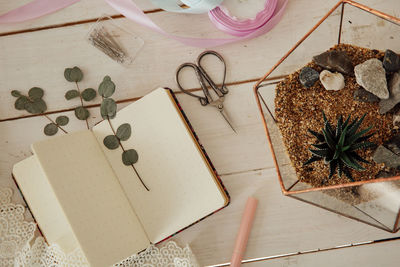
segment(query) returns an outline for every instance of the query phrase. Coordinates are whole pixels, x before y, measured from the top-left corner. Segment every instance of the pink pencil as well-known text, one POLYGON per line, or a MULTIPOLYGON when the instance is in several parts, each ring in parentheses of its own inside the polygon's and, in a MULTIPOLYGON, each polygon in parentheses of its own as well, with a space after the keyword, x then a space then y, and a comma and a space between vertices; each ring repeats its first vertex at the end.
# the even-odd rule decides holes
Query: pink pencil
POLYGON ((242 258, 244 254, 251 229, 254 218, 255 212, 257 207, 258 201, 255 197, 249 197, 246 203, 245 209, 242 218, 241 223, 237 237, 232 257, 230 267, 237 267, 241 266, 242 258))

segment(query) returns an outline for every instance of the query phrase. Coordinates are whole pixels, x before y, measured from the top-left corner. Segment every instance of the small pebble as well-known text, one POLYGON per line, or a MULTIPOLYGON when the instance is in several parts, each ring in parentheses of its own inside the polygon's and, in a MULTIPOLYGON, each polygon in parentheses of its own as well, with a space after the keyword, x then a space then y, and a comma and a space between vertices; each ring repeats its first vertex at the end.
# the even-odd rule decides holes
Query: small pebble
POLYGON ((305 67, 301 69, 299 76, 300 83, 304 86, 308 88, 314 85, 314 84, 319 78, 319 73, 315 70, 313 68, 307 67, 305 67))
POLYGON ((356 82, 360 85, 365 89, 378 97, 382 99, 389 99, 389 92, 387 86, 385 70, 382 65, 382 62, 375 58, 366 61, 356 66, 355 66, 354 70, 356 79, 356 82))
POLYGON ((393 126, 396 127, 400 127, 400 111, 396 112, 393 116, 393 126))
POLYGON ((385 147, 381 145, 376 149, 376 150, 373 155, 373 160, 377 163, 384 163, 386 167, 391 168, 397 168, 399 165, 400 167, 400 156, 397 155, 390 150, 385 147))
POLYGON ((399 55, 394 52, 393 51, 388 49, 388 50, 385 51, 385 54, 383 60, 383 66, 387 72, 394 72, 400 70, 400 59, 399 55))
POLYGON ((378 97, 362 88, 362 86, 354 91, 353 98, 355 100, 361 102, 365 102, 370 103, 379 102, 380 100, 378 97))
POLYGON ((327 51, 319 55, 313 57, 314 62, 318 65, 326 69, 343 73, 343 74, 352 75, 354 67, 350 59, 345 52, 333 50, 329 51, 327 51))
POLYGON ((397 103, 398 104, 400 101, 400 74, 397 72, 393 74, 393 75, 389 82, 389 97, 390 98, 381 100, 379 104, 380 110, 379 109, 380 114, 384 114, 389 111, 393 109, 397 103))
POLYGON ((326 90, 332 90, 336 91, 340 90, 344 88, 345 84, 344 76, 340 73, 337 72, 333 73, 327 70, 323 70, 320 74, 320 77, 319 77, 322 84, 326 90))

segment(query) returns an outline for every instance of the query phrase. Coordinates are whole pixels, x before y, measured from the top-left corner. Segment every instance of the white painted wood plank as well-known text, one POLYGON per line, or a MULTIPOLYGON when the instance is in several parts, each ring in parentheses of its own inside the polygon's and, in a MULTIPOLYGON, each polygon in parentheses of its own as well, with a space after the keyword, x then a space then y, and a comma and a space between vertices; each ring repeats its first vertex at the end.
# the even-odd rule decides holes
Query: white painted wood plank
MULTIPOLYGON (((40 86, 46 90, 46 99, 49 105, 49 110, 59 110, 72 106, 62 98, 64 94, 72 85, 65 81, 63 74, 64 68, 77 65, 81 67, 85 74, 81 87, 97 87, 103 76, 108 74, 113 78, 120 89, 116 94, 116 99, 130 98, 140 96, 159 86, 167 86, 175 89, 175 70, 182 63, 186 61, 194 61, 202 49, 188 47, 132 23, 123 18, 116 21, 145 40, 145 46, 138 55, 132 67, 127 69, 114 62, 99 51, 88 44, 84 38, 92 24, 86 24, 43 31, 1 37, 0 48, 0 66, 2 70, 0 74, 0 119, 21 115, 23 112, 16 113, 10 106, 13 100, 9 93, 11 89, 27 90, 33 86, 40 86)), ((258 78, 284 54, 330 7, 337 0, 329 0, 311 10, 305 5, 306 0, 290 1, 286 14, 283 19, 270 33, 255 39, 215 49, 225 57, 227 64, 227 82, 239 81, 258 78), (305 14, 299 13, 308 10, 305 14)), ((213 27, 207 17, 200 16, 196 17, 196 23, 192 23, 194 17, 186 15, 177 16, 171 13, 158 13, 149 15, 174 33, 187 35, 195 31, 197 36, 222 36, 220 32, 213 27)), ((221 67, 217 60, 210 60, 209 71, 213 77, 221 73, 221 67)), ((183 75, 183 85, 189 87, 198 87, 198 83, 193 79, 194 75, 183 75)))
MULTIPOLYGON (((2 52, 0 56, 0 65, 2 69, 0 76, 0 119, 21 115, 23 112, 16 113, 9 107, 13 100, 9 93, 11 89, 27 90, 33 86, 40 86, 47 90, 46 97, 50 111, 70 108, 71 104, 63 99, 64 94, 72 85, 64 80, 63 73, 64 68, 77 65, 83 69, 85 77, 81 84, 82 88, 89 87, 97 87, 104 75, 108 74, 114 79, 120 89, 116 95, 116 99, 122 99, 135 97, 143 95, 153 88, 160 86, 176 88, 175 73, 177 66, 186 61, 194 61, 202 49, 188 47, 148 30, 125 19, 117 19, 116 22, 138 35, 145 41, 144 47, 139 53, 132 67, 127 69, 116 63, 86 42, 85 37, 92 24, 86 24, 9 36, 1 37, 0 48, 2 52)), ((330 8, 336 0, 325 1, 309 10, 306 0, 290 1, 283 19, 272 31, 265 35, 251 40, 216 48, 225 58, 227 63, 227 82, 233 82, 259 78, 330 8)), ((192 23, 193 17, 189 15, 177 15, 172 13, 160 12, 150 15, 155 21, 163 25, 169 31, 179 34, 201 36, 210 36, 219 37, 224 36, 211 25, 207 17, 201 16, 196 16, 196 23, 192 23)), ((197 82, 189 72, 183 75, 183 85, 190 88, 199 86, 197 82)), ((209 71, 214 77, 221 73, 221 66, 217 60, 209 60, 209 71)), ((313 45, 321 51, 326 49, 325 45, 318 46, 317 42, 313 45)), ((326 28, 336 35, 337 26, 326 28)), ((390 4, 386 2, 385 7, 390 4)), ((377 4, 382 2, 378 0, 377 4)))
POLYGON ((250 196, 254 196, 259 199, 259 203, 244 259, 249 259, 315 249, 324 249, 347 244, 397 236, 400 234, 392 234, 324 210, 284 196, 280 192, 277 176, 274 169, 263 170, 223 176, 223 181, 231 197, 232 202, 228 207, 177 235, 173 238, 182 243, 189 243, 196 256, 202 265, 220 264, 229 262, 246 200, 250 196))
MULTIPOLYGON (((104 1, 100 0, 81 0, 80 2, 54 13, 34 20, 13 24, 0 24, 0 34, 9 33, 28 29, 32 29, 57 25, 80 21, 88 20, 98 18, 104 14, 111 15, 120 14, 116 11, 104 1)), ((16 0, 12 1, 3 1, 0 5, 0 15, 32 1, 33 0, 16 0)), ((135 3, 143 10, 152 10, 157 8, 152 5, 150 1, 146 0, 135 0, 135 3)))
POLYGON ((400 255, 398 252, 398 248, 400 244, 400 240, 369 245, 325 251, 321 252, 302 255, 297 256, 293 256, 270 260, 244 264, 245 267, 285 267, 294 266, 299 267, 322 266, 330 267, 351 266, 376 267, 376 266, 385 267, 393 267, 399 265, 400 255))

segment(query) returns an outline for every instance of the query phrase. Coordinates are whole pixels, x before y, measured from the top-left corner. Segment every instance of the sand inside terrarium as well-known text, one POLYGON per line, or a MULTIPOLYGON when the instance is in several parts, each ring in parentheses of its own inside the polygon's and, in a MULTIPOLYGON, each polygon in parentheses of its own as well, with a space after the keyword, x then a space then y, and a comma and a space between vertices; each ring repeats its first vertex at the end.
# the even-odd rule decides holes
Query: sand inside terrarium
MULTIPOLYGON (((331 179, 326 180, 329 174, 329 166, 322 161, 318 161, 306 166, 302 165, 312 156, 308 149, 316 142, 315 137, 309 133, 308 129, 320 132, 324 125, 321 111, 324 111, 331 124, 336 126, 337 120, 341 114, 345 119, 350 114, 352 119, 359 118, 367 113, 360 129, 373 125, 371 132, 376 132, 369 140, 380 146, 394 135, 393 124, 393 117, 392 113, 379 114, 379 103, 372 103, 360 102, 353 99, 354 91, 361 87, 356 83, 355 76, 345 75, 345 87, 338 91, 327 91, 318 80, 311 88, 303 87, 298 78, 300 69, 279 83, 276 88, 275 109, 275 117, 292 164, 300 181, 310 184, 314 187, 318 187, 353 182, 344 175, 340 178, 336 172, 331 179)), ((372 58, 382 59, 385 54, 381 51, 358 47, 346 44, 340 44, 330 49, 345 51, 351 60, 354 66, 372 58)), ((379 171, 385 169, 384 165, 375 163, 372 158, 374 148, 359 150, 358 154, 372 163, 368 164, 362 163, 366 170, 362 171, 351 171, 354 180, 359 181, 375 179, 379 171)), ((320 72, 324 69, 311 62, 306 65, 320 72)))

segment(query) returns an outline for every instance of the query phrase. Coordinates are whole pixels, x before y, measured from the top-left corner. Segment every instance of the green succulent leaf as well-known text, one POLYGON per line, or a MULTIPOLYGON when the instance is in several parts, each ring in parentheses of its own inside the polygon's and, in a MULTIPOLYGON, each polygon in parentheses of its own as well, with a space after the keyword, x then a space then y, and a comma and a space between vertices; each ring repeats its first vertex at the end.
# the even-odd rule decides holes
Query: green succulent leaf
POLYGON ((349 169, 344 167, 343 170, 343 172, 347 178, 351 180, 353 182, 355 181, 352 175, 351 174, 350 170, 349 169))
POLYGON ((81 81, 83 77, 83 73, 82 72, 79 68, 75 66, 76 67, 70 68, 66 68, 64 71, 64 76, 67 81, 72 82, 79 82, 81 81))
POLYGON ((329 131, 325 128, 326 129, 322 129, 324 137, 326 141, 326 142, 331 149, 335 149, 336 147, 336 143, 333 137, 329 131))
POLYGON ((60 126, 64 126, 68 124, 69 120, 70 119, 66 116, 62 115, 63 116, 58 116, 56 119, 56 124, 58 124, 60 126))
POLYGON ((65 97, 68 100, 74 99, 75 98, 80 96, 78 95, 80 95, 78 90, 70 90, 66 92, 65 97))
POLYGON ((357 143, 350 146, 350 151, 354 151, 360 149, 364 149, 374 147, 376 146, 376 144, 371 142, 364 142, 362 143, 357 143))
POLYGON ((97 93, 96 92, 93 88, 88 88, 84 90, 83 91, 81 95, 83 100, 88 101, 89 101, 93 100, 96 96, 97 93))
POLYGON ((37 100, 42 98, 44 94, 44 93, 43 89, 42 89, 38 87, 34 87, 30 89, 28 93, 30 99, 33 100, 37 100))
POLYGON ((133 149, 131 149, 124 151, 122 154, 122 160, 123 164, 128 166, 134 164, 138 161, 138 155, 137 151, 133 149))
POLYGON ((19 92, 21 91, 16 90, 13 90, 12 89, 11 94, 13 97, 19 97, 23 95, 19 92))
POLYGON ((99 95, 100 95, 105 98, 112 96, 115 91, 115 84, 114 84, 109 76, 105 76, 100 84, 98 89, 99 95))
POLYGON ((351 127, 350 126, 348 131, 349 135, 354 135, 357 131, 358 129, 361 125, 366 116, 366 112, 358 121, 355 121, 355 122, 351 127))
POLYGON ((56 124, 54 123, 50 123, 46 125, 44 129, 44 134, 48 136, 52 136, 56 134, 58 132, 58 128, 56 124))
POLYGON ((326 149, 330 147, 326 144, 328 143, 321 143, 319 144, 312 144, 312 146, 318 149, 326 149))
POLYGON ((336 170, 338 162, 337 164, 337 161, 330 161, 329 164, 329 172, 328 179, 332 178, 332 177, 334 174, 336 170))
POLYGON ((355 152, 353 151, 352 151, 348 153, 349 156, 360 162, 361 162, 365 163, 370 164, 370 162, 364 159, 355 152))
POLYGON ((25 104, 25 110, 30 113, 33 114, 39 114, 43 113, 47 110, 47 106, 43 99, 37 99, 32 102, 28 100, 25 104))
POLYGON ((340 157, 340 158, 344 164, 351 168, 356 170, 359 171, 365 170, 365 168, 360 165, 355 161, 353 161, 348 157, 346 153, 342 153, 340 157))
POLYGON ((325 149, 317 150, 309 149, 309 150, 312 154, 312 155, 323 158, 328 156, 329 154, 329 149, 325 149))
POLYGON ((119 142, 118 138, 114 135, 108 135, 103 139, 103 143, 108 149, 113 150, 118 148, 119 146, 119 142))
POLYGON ((353 135, 349 138, 348 139, 346 143, 348 145, 353 144, 357 139, 361 137, 372 129, 372 126, 369 126, 369 127, 353 135))
POLYGON ((343 127, 342 129, 343 123, 343 119, 342 115, 340 115, 336 129, 336 137, 340 137, 342 133, 343 127))
POLYGON ((129 139, 131 135, 131 128, 130 124, 126 123, 120 125, 117 130, 116 133, 117 138, 122 141, 125 141, 129 139))
POLYGON ((85 108, 81 106, 76 108, 75 109, 75 115, 77 119, 82 120, 86 120, 89 116, 90 115, 89 111, 85 108))
POLYGON ((316 137, 319 142, 324 142, 325 140, 324 135, 314 131, 310 129, 308 129, 309 132, 315 137, 316 137))
POLYGON ((104 98, 102 102, 100 108, 100 112, 103 119, 113 119, 116 115, 117 106, 115 102, 112 98, 104 98))
POLYGON ((24 110, 25 108, 25 104, 29 101, 27 97, 25 96, 20 96, 15 102, 15 108, 18 110, 24 110))
POLYGON ((313 155, 310 159, 303 163, 304 166, 308 165, 316 161, 318 161, 322 159, 323 158, 319 157, 313 155))

